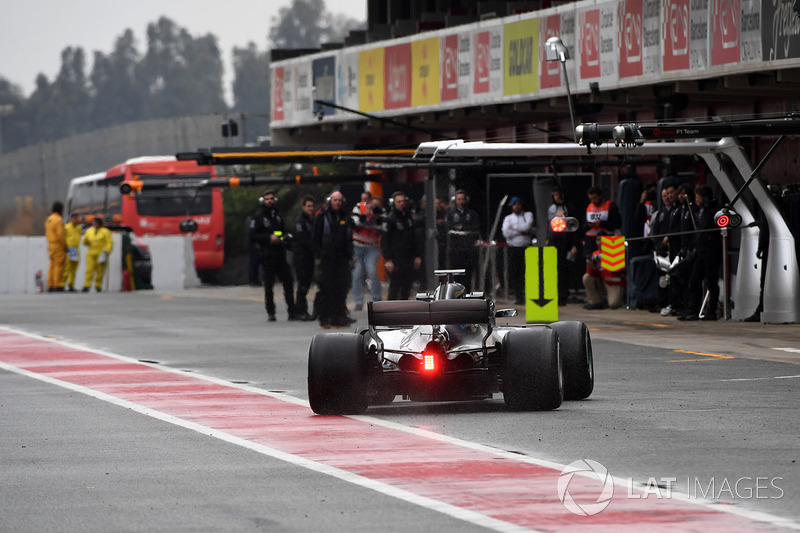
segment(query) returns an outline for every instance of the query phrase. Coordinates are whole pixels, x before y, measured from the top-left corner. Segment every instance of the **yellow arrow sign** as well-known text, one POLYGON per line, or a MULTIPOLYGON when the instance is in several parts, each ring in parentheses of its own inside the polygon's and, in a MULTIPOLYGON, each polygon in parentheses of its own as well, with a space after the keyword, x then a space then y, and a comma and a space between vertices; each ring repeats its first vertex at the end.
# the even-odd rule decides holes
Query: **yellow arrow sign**
POLYGON ((558 296, 557 257, 556 248, 551 246, 545 247, 528 247, 525 252, 526 322, 558 322, 558 296))

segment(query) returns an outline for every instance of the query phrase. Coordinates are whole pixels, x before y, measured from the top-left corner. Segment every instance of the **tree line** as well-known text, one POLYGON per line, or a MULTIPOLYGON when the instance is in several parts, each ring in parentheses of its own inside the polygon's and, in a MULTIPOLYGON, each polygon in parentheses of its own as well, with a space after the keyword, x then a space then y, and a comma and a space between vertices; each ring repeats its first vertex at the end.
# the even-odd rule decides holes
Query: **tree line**
POLYGON ((234 75, 232 85, 233 103, 230 107, 225 103, 223 85, 223 64, 217 38, 212 34, 195 36, 171 19, 162 17, 146 26, 146 50, 141 52, 133 31, 127 28, 115 41, 111 53, 94 52, 91 71, 87 73, 87 54, 81 47, 67 47, 61 53, 61 68, 53 81, 43 74, 37 76, 33 92, 26 99, 20 87, 0 75, 0 109, 7 110, 2 119, 2 151, 9 151, 40 142, 48 142, 90 131, 137 121, 201 114, 232 112, 256 113, 269 116, 271 99, 269 74, 270 52, 272 48, 318 48, 322 43, 342 41, 350 30, 363 26, 363 22, 326 12, 324 0, 293 0, 291 5, 281 9, 268 31, 268 47, 262 51, 253 41, 243 48, 234 47, 232 54, 234 75))

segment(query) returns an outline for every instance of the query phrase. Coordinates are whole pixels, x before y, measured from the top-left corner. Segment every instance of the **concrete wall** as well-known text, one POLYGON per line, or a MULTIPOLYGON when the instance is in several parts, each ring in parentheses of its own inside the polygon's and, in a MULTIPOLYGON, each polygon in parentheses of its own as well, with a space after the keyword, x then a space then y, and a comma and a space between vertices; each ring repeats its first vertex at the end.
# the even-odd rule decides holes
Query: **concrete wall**
MULTIPOLYGON (((45 237, 11 236, 13 237, 0 237, 0 294, 31 294, 39 292, 35 279, 38 271, 42 272, 42 282, 46 291, 49 260, 45 237)), ((184 236, 171 236, 169 237, 149 237, 140 239, 150 247, 153 266, 152 278, 154 289, 161 290, 176 290, 200 286, 194 267, 194 257, 191 238, 184 236)), ((114 233, 114 249, 109 259, 109 264, 103 285, 105 290, 112 292, 122 291, 121 235, 114 233)), ((81 246, 81 260, 76 276, 75 288, 79 290, 83 287, 85 276, 85 260, 86 248, 81 246)))
MULTIPOLYGON (((31 197, 35 206, 49 208, 55 200, 65 201, 69 183, 72 178, 105 171, 129 158, 145 155, 172 155, 176 153, 226 145, 227 140, 221 136, 221 122, 228 116, 221 114, 213 114, 137 122, 79 135, 49 143, 42 143, 0 155, 0 212, 17 208, 17 198, 31 197)), ((241 142, 239 137, 233 142, 241 142)))

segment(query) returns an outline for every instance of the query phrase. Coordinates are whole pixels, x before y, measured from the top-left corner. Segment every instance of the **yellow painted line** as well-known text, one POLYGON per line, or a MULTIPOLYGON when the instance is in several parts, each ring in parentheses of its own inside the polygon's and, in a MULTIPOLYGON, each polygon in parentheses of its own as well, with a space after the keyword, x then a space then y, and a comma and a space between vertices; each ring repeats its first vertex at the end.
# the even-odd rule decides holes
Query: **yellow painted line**
POLYGON ((168 295, 162 295, 161 298, 163 300, 171 300, 172 298, 172 296, 168 295))
POLYGON ((622 322, 622 324, 629 325, 643 326, 647 326, 661 328, 668 328, 671 326, 667 324, 656 323, 640 322, 622 322))
MULTIPOLYGON (((588 328, 590 332, 626 332, 630 333, 632 329, 625 327, 612 327, 592 326, 588 328)), ((667 328, 671 327, 670 325, 655 323, 631 322, 623 322, 620 324, 627 326, 643 326, 659 328, 667 328)))
POLYGON ((684 350, 673 350, 677 353, 682 353, 705 356, 707 358, 699 359, 691 359, 673 360, 667 361, 671 363, 678 362, 694 362, 709 361, 721 359, 733 359, 737 357, 733 356, 730 356, 718 354, 713 354, 701 352, 697 352, 684 350))

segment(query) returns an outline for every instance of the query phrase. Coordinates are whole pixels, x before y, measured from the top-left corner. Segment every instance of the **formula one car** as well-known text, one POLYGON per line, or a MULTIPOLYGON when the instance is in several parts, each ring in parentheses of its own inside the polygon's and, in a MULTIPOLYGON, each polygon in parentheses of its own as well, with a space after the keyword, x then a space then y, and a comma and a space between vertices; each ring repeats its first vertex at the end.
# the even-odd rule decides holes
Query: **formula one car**
POLYGON ((453 281, 453 275, 463 274, 465 270, 436 270, 440 283, 433 293, 418 293, 415 300, 373 302, 368 305, 368 328, 353 333, 321 333, 313 338, 309 349, 308 372, 308 391, 310 406, 318 414, 361 414, 371 405, 390 404, 398 394, 411 401, 447 401, 489 399, 495 393, 502 392, 506 406, 514 411, 558 409, 564 399, 577 400, 589 397, 594 387, 592 345, 588 329, 583 322, 557 322, 549 325, 497 326, 496 319, 516 316, 516 309, 503 309, 495 312, 494 302, 483 297, 483 293, 465 293, 464 286, 453 281))

